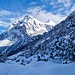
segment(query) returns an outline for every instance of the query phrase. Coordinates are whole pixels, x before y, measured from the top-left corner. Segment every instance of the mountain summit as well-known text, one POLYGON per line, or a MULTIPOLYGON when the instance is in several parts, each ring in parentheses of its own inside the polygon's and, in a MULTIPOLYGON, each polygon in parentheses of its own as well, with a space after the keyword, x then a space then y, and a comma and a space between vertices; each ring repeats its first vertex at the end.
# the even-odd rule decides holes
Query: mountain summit
POLYGON ((50 20, 48 20, 45 22, 46 24, 55 26, 56 25, 53 21, 49 19, 50 20))
MULTIPOLYGON (((9 30, 15 27, 20 27, 25 26, 27 35, 31 36, 35 36, 41 34, 45 33, 43 32, 49 32, 47 31, 51 29, 46 30, 48 29, 46 29, 46 24, 44 23, 43 23, 36 19, 32 16, 30 15, 26 15, 24 16, 18 20, 15 21, 15 23, 13 23, 9 29, 9 30)), ((51 21, 49 22, 51 23, 47 23, 48 26, 49 24, 49 27, 52 27, 55 23, 51 21)))

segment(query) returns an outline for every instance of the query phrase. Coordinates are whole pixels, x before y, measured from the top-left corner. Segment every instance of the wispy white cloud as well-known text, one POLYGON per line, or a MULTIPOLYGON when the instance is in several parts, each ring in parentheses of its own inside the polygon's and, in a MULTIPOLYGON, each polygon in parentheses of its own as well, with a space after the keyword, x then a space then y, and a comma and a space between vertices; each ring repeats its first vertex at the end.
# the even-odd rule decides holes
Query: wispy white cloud
MULTIPOLYGON (((73 3, 73 0, 51 0, 50 3, 50 4, 52 7, 53 10, 54 8, 56 12, 58 13, 62 12, 60 13, 63 13, 70 10, 74 8, 71 7, 74 7, 75 3, 73 3), (63 12, 63 11, 64 11, 65 12, 63 12)), ((65 13, 65 14, 66 14, 67 13, 65 13)))
POLYGON ((0 10, 0 16, 2 16, 11 15, 12 13, 10 11, 4 10, 0 10))
POLYGON ((19 13, 15 12, 17 13, 6 10, 0 10, 0 34, 4 32, 4 30, 5 32, 7 28, 8 30, 8 28, 14 21, 20 17, 21 17, 21 13, 19 13), (1 27, 4 27, 2 30, 1 27))
POLYGON ((6 22, 4 21, 0 21, 0 26, 6 27, 7 28, 11 23, 6 22))
MULTIPOLYGON (((41 0, 41 2, 48 3, 50 3, 50 5, 54 5, 53 6, 57 4, 61 4, 62 5, 66 7, 68 7, 72 4, 72 0, 41 0)), ((60 5, 58 5, 58 6, 59 6, 60 5)))
POLYGON ((41 0, 41 2, 47 3, 47 2, 51 0, 41 0))
POLYGON ((67 8, 71 6, 72 3, 71 0, 57 0, 57 3, 62 3, 66 8, 67 6, 67 8))
MULTIPOLYGON (((45 22, 46 20, 50 19, 55 22, 58 23, 66 18, 71 12, 75 10, 75 4, 71 1, 73 0, 41 0, 41 2, 47 3, 51 3, 48 5, 52 6, 50 7, 50 11, 45 10, 47 9, 42 9, 43 7, 42 6, 44 5, 40 6, 36 6, 28 9, 27 12, 31 14, 35 17, 41 21, 45 22)), ((43 6, 46 7, 46 5, 43 6)))
POLYGON ((50 5, 54 6, 53 5, 58 5, 58 8, 60 4, 65 7, 67 7, 67 8, 71 6, 71 4, 73 4, 72 0, 52 0, 50 1, 50 5), (59 4, 59 5, 58 4, 59 4))
POLYGON ((35 5, 36 3, 37 2, 33 2, 29 3, 29 5, 35 5))
POLYGON ((48 21, 46 20, 50 19, 55 22, 58 23, 64 19, 65 19, 66 16, 60 15, 61 14, 56 14, 56 15, 52 13, 45 10, 44 10, 38 6, 37 6, 33 8, 30 8, 26 11, 31 14, 38 19, 43 22, 48 21))
POLYGON ((7 28, 16 20, 20 18, 23 14, 23 13, 18 12, 14 12, 6 10, 0 10, 0 26, 6 27, 7 28))

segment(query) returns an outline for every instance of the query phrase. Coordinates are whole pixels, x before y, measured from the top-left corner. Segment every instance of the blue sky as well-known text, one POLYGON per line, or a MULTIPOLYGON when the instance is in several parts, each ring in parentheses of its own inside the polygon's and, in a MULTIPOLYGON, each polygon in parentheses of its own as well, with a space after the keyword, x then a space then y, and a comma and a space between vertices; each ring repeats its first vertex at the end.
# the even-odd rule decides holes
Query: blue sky
POLYGON ((10 25, 16 20, 20 18, 24 15, 26 14, 30 14, 39 20, 43 22, 48 21, 46 20, 50 19, 56 23, 58 23, 63 20, 74 10, 75 10, 75 0, 0 0, 0 34, 6 30, 7 30, 10 25))

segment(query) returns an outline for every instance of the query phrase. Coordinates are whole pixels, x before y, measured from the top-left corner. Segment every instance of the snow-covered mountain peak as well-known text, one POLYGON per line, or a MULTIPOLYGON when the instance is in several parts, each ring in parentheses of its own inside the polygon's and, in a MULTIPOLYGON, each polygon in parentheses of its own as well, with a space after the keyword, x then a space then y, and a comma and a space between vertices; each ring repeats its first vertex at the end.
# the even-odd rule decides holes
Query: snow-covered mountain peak
POLYGON ((24 21, 25 19, 30 20, 28 19, 33 19, 35 18, 31 15, 24 15, 18 20, 20 21, 24 21))
POLYGON ((50 20, 48 20, 44 23, 54 26, 56 25, 56 23, 49 19, 50 20))
MULTIPOLYGON (((51 23, 51 25, 49 24, 43 23, 32 16, 30 15, 26 15, 24 16, 18 20, 15 21, 10 27, 7 31, 0 36, 0 48, 2 46, 6 46, 6 49, 3 49, 5 51, 9 51, 8 55, 11 51, 12 51, 18 49, 19 47, 23 47, 26 43, 29 43, 27 41, 32 38, 34 37, 32 36, 39 37, 36 35, 41 35, 46 32, 51 31, 49 30, 53 27, 51 23), (12 50, 13 47, 14 45, 14 50, 13 48, 12 50), (17 45, 17 48, 15 48, 16 47, 17 45), (11 50, 10 49, 11 47, 11 50)), ((0 49, 2 50, 2 48, 0 49)))
POLYGON ((45 32, 49 31, 52 28, 52 26, 54 26, 56 24, 53 21, 50 21, 49 23, 44 23, 36 19, 36 18, 34 18, 32 15, 26 15, 21 18, 20 19, 15 21, 15 23, 14 23, 10 26, 9 30, 15 27, 22 27, 22 26, 25 26, 26 29, 26 32, 29 35, 35 36, 35 35, 42 34, 45 32), (49 26, 48 25, 49 25, 49 26), (48 26, 48 27, 47 26, 48 26))

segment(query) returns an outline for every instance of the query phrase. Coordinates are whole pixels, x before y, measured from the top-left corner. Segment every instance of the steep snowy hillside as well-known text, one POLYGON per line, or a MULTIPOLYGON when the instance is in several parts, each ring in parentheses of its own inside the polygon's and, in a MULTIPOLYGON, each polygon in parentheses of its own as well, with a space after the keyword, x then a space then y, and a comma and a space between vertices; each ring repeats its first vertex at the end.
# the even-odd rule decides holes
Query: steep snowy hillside
POLYGON ((24 16, 18 20, 16 22, 15 20, 15 24, 14 22, 7 31, 0 35, 0 50, 4 51, 2 52, 7 54, 10 55, 16 53, 20 51, 24 48, 28 46, 28 45, 31 40, 32 36, 40 35, 44 33, 45 32, 47 32, 54 26, 52 25, 53 23, 52 24, 48 23, 46 26, 46 24, 39 21, 32 16, 31 15, 27 15, 25 16, 24 16), (48 25, 49 28, 47 28, 47 25, 48 25))
MULTIPOLYGON (((75 11, 71 13, 65 20, 58 24, 54 27, 47 33, 45 33, 42 35, 36 36, 30 39, 29 44, 28 42, 27 46, 25 46, 22 48, 23 50, 21 53, 16 56, 15 61, 21 62, 22 59, 25 60, 23 59, 27 60, 26 59, 31 57, 32 56, 36 55, 36 59, 39 61, 47 61, 51 59, 58 60, 60 60, 61 63, 70 63, 75 61, 75 11), (20 57, 21 59, 19 59, 20 57)), ((32 60, 27 61, 29 62, 32 60)), ((22 62, 25 63, 27 62, 22 62)))
POLYGON ((40 60, 47 59, 49 60, 49 58, 61 60, 63 64, 64 63, 68 63, 73 62, 75 61, 75 11, 73 11, 65 20, 58 24, 47 33, 46 33, 42 36, 43 38, 42 39, 38 41, 36 45, 37 45, 37 48, 39 48, 38 51, 39 49, 43 51, 40 52, 39 50, 40 56, 40 60), (45 56, 46 56, 48 55, 48 56, 46 59, 45 56))

